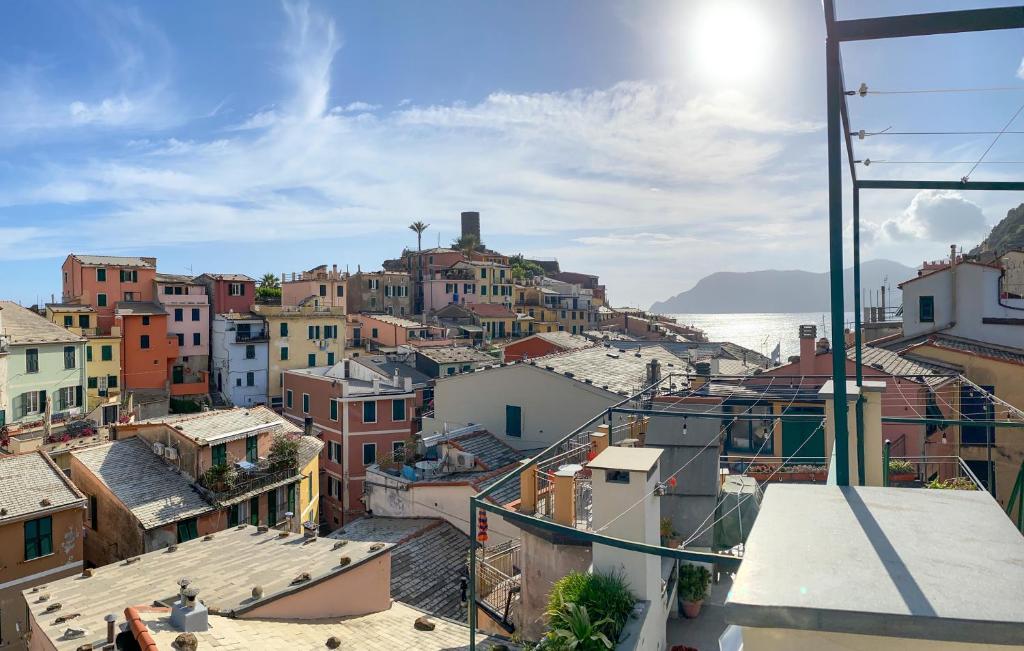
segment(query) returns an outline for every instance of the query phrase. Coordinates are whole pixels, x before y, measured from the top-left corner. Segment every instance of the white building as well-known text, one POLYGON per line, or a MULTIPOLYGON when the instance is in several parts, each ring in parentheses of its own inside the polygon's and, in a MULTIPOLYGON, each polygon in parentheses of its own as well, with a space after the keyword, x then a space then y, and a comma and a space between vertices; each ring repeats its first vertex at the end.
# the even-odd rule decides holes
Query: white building
POLYGON ((268 343, 266 325, 262 317, 249 313, 228 313, 215 315, 212 321, 211 362, 211 378, 214 387, 230 405, 247 407, 267 403, 268 343))
POLYGON ((1001 267, 970 261, 962 261, 957 263, 912 279, 898 285, 903 292, 903 336, 907 338, 938 332, 981 342, 1016 347, 1024 347, 1024 298, 1004 298, 1004 290, 1001 286, 1003 271, 1001 267))
POLYGON ((615 347, 598 346, 539 358, 523 363, 505 364, 439 379, 435 386, 433 415, 424 418, 423 434, 448 431, 471 424, 482 426, 510 446, 522 450, 548 446, 589 421, 596 414, 634 394, 653 382, 651 362, 656 360, 658 376, 694 371, 687 362, 660 346, 648 346, 640 350, 622 350, 615 347))

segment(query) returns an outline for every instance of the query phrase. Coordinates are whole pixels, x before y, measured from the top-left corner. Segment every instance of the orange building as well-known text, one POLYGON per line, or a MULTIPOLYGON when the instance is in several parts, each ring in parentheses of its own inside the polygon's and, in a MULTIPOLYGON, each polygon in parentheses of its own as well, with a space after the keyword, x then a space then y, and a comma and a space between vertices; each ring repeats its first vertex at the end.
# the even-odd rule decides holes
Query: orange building
POLYGON ((169 369, 178 356, 177 337, 167 334, 167 313, 160 305, 150 302, 118 302, 115 312, 115 324, 121 328, 121 354, 124 388, 128 390, 135 389, 154 389, 167 390, 171 379, 169 369))
POLYGON ((157 261, 152 257, 101 256, 70 254, 62 265, 62 290, 63 302, 94 306, 97 313, 99 333, 107 333, 114 321, 116 304, 120 302, 153 302, 154 283, 157 261))

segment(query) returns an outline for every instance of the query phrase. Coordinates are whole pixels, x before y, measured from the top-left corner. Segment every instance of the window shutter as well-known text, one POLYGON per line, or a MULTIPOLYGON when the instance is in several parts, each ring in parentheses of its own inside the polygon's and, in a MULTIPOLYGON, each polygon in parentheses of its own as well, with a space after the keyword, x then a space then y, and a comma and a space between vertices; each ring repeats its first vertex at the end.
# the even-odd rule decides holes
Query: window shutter
POLYGON ((39 410, 41 413, 45 411, 46 400, 47 398, 47 394, 46 390, 40 390, 39 393, 39 410))
POLYGON ((240 287, 241 295, 244 296, 245 296, 245 283, 240 283, 240 287))
POLYGON ((81 385, 75 385, 75 403, 77 407, 83 405, 83 389, 81 385))

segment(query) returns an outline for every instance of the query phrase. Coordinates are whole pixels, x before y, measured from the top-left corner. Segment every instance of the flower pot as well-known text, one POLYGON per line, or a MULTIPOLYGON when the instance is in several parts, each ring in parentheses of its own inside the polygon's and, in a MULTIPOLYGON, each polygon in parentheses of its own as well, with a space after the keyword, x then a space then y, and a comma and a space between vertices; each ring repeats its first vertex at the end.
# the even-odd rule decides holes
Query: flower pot
POLYGON ((701 610, 703 600, 694 602, 686 601, 682 601, 682 609, 686 618, 692 619, 697 618, 701 610))
POLYGON ((889 473, 889 481, 902 482, 910 482, 915 481, 917 477, 916 473, 912 472, 908 472, 904 473, 889 473))

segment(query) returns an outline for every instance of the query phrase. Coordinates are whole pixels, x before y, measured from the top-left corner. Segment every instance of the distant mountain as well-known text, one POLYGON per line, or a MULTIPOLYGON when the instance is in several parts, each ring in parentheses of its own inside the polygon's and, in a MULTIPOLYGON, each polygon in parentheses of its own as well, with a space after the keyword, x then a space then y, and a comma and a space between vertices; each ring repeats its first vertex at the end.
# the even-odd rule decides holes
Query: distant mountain
POLYGON ((994 227, 988 237, 980 244, 969 252, 972 256, 990 252, 1000 254, 1008 250, 1019 248, 1024 248, 1024 203, 1008 211, 1007 216, 994 227))
MULTIPOLYGON (((765 270, 752 272, 717 272, 703 278, 691 289, 662 302, 656 302, 649 308, 652 312, 665 314, 686 313, 748 313, 771 312, 804 312, 827 311, 830 307, 830 274, 793 270, 765 270)), ((886 283, 894 294, 886 304, 900 305, 901 295, 895 284, 916 276, 916 269, 888 260, 873 260, 861 264, 861 283, 864 290, 873 291, 886 283)), ((846 309, 853 310, 853 283, 852 268, 845 271, 846 309)))

